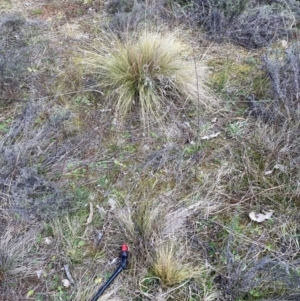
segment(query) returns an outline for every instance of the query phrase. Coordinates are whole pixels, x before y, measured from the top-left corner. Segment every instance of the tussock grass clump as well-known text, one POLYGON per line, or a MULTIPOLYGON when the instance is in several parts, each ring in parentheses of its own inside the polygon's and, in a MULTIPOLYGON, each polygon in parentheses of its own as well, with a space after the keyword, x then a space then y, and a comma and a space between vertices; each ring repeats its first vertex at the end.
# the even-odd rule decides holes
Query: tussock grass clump
POLYGON ((110 103, 114 107, 116 120, 122 123, 128 117, 129 113, 137 109, 140 113, 140 119, 144 126, 148 125, 152 122, 157 122, 161 123, 165 119, 173 112, 184 109, 188 106, 187 103, 195 98, 196 92, 194 81, 193 66, 186 62, 183 63, 182 54, 186 48, 174 35, 168 34, 164 35, 156 33, 144 33, 136 40, 130 39, 124 44, 117 41, 113 44, 113 50, 108 54, 104 55, 91 52, 87 52, 82 62, 91 71, 98 77, 100 87, 105 93, 105 97, 106 103, 110 103))
POLYGON ((186 264, 184 264, 180 258, 179 259, 177 253, 180 253, 175 244, 175 242, 169 241, 156 248, 155 256, 152 267, 152 271, 154 275, 160 279, 161 283, 165 286, 173 286, 177 284, 181 283, 193 277, 197 274, 195 270, 186 264))
POLYGON ((133 206, 128 204, 125 208, 118 208, 117 219, 121 229, 122 229, 123 235, 126 239, 132 246, 137 246, 133 252, 137 254, 141 257, 145 254, 149 253, 160 239, 161 233, 165 222, 163 217, 165 212, 165 207, 157 201, 149 200, 145 200, 138 203, 133 206))

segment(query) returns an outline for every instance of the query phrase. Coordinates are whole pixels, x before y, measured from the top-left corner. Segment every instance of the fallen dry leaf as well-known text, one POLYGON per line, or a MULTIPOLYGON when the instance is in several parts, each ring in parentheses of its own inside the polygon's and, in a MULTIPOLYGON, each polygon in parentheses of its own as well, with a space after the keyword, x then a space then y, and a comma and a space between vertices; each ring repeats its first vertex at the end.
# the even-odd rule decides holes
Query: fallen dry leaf
POLYGON ((96 278, 94 281, 95 284, 98 284, 102 283, 102 278, 96 278))
POLYGON ((203 140, 208 140, 218 137, 221 133, 222 132, 218 132, 213 134, 205 136, 204 136, 199 139, 203 140))
POLYGON ((274 169, 280 170, 281 172, 286 173, 287 171, 287 167, 284 165, 280 164, 276 164, 274 167, 274 169))
POLYGON ((249 213, 249 216, 252 221, 255 221, 260 223, 266 220, 270 219, 273 213, 273 211, 269 211, 264 213, 265 214, 258 213, 260 214, 257 214, 253 211, 249 213))
POLYGON ((94 213, 93 209, 93 205, 94 204, 90 203, 90 211, 89 216, 87 220, 86 225, 90 224, 92 222, 93 216, 93 211, 94 213))
POLYGON ((269 170, 264 173, 265 175, 269 175, 273 173, 274 170, 278 170, 284 173, 288 172, 287 171, 287 167, 284 165, 280 164, 276 164, 273 168, 274 169, 269 170))

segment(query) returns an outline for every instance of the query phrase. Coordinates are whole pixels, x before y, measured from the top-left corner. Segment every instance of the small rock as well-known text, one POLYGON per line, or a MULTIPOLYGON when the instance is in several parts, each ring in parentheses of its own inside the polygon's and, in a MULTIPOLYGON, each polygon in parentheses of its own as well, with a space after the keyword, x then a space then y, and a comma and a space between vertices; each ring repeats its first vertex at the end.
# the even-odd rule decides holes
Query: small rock
POLYGON ((52 244, 52 239, 49 237, 45 237, 44 240, 44 244, 48 245, 52 244))
POLYGON ((38 279, 40 279, 43 273, 43 270, 39 270, 36 272, 37 274, 38 279))
POLYGON ((288 46, 288 42, 285 40, 281 40, 281 43, 282 47, 286 49, 288 46))
POLYGON ((64 279, 63 278, 62 283, 65 288, 69 288, 71 285, 70 281, 68 279, 64 279))

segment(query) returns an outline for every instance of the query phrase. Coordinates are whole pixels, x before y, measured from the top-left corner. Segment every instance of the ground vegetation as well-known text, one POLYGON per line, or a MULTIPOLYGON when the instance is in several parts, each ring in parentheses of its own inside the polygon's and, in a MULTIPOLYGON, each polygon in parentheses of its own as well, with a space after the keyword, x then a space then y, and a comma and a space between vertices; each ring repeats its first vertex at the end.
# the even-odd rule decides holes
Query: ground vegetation
POLYGON ((255 0, 225 1, 203 0, 107 1, 97 0, 5 1, 0 4, 0 300, 78 301, 89 300, 116 268, 121 244, 128 243, 130 252, 129 265, 99 300, 211 301, 300 300, 299 198, 300 152, 299 116, 300 58, 299 41, 300 6, 296 0, 259 1, 255 0))

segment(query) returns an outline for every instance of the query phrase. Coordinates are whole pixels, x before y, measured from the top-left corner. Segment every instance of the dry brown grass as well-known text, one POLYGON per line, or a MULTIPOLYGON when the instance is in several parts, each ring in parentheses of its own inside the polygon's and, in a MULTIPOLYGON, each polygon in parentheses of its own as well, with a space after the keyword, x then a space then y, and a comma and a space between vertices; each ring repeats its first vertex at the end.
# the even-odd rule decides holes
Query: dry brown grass
POLYGON ((8 222, 2 230, 0 244, 0 295, 3 300, 14 299, 16 291, 20 293, 14 288, 18 287, 22 287, 25 283, 28 290, 33 288, 38 282, 37 272, 45 265, 45 258, 39 255, 37 255, 35 250, 37 237, 40 235, 41 230, 40 226, 36 225, 29 226, 25 223, 19 222, 20 224, 8 222), (36 260, 31 260, 33 255, 36 260))
MULTIPOLYGON (((35 300, 89 300, 117 266, 120 245, 125 242, 130 248, 129 265, 99 300, 220 301, 237 300, 242 301, 296 299, 299 294, 299 160, 299 113, 293 97, 297 95, 298 83, 292 66, 298 66, 296 48, 278 51, 282 56, 277 66, 270 51, 263 67, 259 59, 262 52, 249 53, 231 45, 221 46, 211 45, 210 49, 194 47, 199 73, 202 79, 198 57, 211 60, 207 80, 222 99, 223 110, 211 110, 213 104, 196 97, 193 105, 170 116, 163 128, 153 127, 147 136, 135 117, 135 106, 140 108, 141 104, 137 101, 128 106, 128 122, 117 128, 111 127, 113 119, 118 115, 111 111, 105 111, 108 99, 104 87, 95 91, 95 85, 102 75, 84 74, 72 65, 79 49, 92 49, 98 60, 118 47, 119 53, 133 60, 136 56, 141 62, 135 72, 145 68, 137 50, 158 50, 161 43, 165 55, 169 54, 164 35, 159 36, 158 45, 152 41, 157 35, 145 36, 138 40, 139 32, 134 33, 135 39, 121 42, 112 38, 101 24, 110 24, 106 14, 87 12, 81 19, 80 12, 70 11, 69 21, 59 15, 44 29, 43 34, 26 39, 44 47, 41 53, 30 47, 36 64, 28 71, 25 63, 18 78, 32 81, 27 85, 30 102, 10 102, 0 113, 1 140, 0 181, 1 238, 0 243, 0 300, 25 300, 28 293, 35 300), (248 215, 250 211, 261 212, 272 209, 274 213, 270 220, 259 223, 250 220, 248 215), (67 277, 64 267, 67 263, 75 283, 66 289, 61 281, 67 277), (263 118, 271 109, 288 118, 275 120, 263 118), (247 99, 248 93, 255 94, 250 106, 247 99), (270 95, 277 101, 269 102, 270 95), (196 111, 205 106, 207 110, 196 111), (280 97, 286 91, 293 91, 280 97)), ((167 84, 159 90, 166 101, 153 109, 157 115, 164 106, 178 104, 179 91, 174 92, 167 84)), ((187 44, 205 39, 197 33, 181 29, 182 40, 187 44)), ((193 65, 191 52, 182 52, 179 57, 184 67, 193 65)), ((41 17, 56 11, 58 2, 54 1, 50 6, 44 6, 41 17)), ((113 95, 116 106, 121 91, 115 90, 113 95)), ((108 89, 116 88, 104 79, 108 89)), ((75 4, 67 0, 63 13, 68 5, 75 4)), ((81 9, 81 2, 76 2, 76 7, 81 9)), ((41 11, 35 10, 37 19, 41 11)), ((31 6, 29 14, 36 8, 31 6)))
POLYGON ((159 245, 156 249, 154 258, 151 269, 154 276, 159 278, 162 286, 173 286, 177 284, 180 284, 187 280, 195 277, 200 276, 200 272, 194 267, 188 264, 184 263, 180 257, 185 252, 181 249, 184 249, 184 246, 180 246, 180 242, 172 241, 166 241, 159 245))

